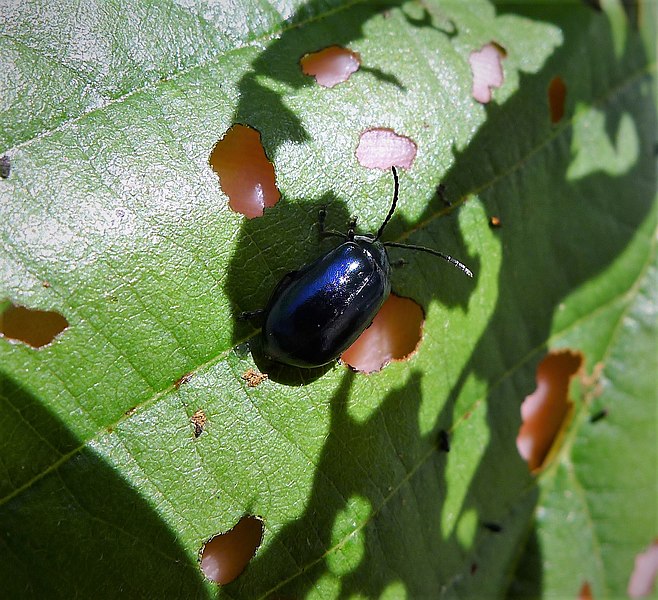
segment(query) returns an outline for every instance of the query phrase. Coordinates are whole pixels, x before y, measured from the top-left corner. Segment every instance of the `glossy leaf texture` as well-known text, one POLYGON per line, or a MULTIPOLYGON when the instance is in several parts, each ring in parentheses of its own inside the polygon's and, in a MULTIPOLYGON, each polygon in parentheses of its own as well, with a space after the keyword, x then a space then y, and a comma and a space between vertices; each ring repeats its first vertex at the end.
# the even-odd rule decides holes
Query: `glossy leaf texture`
POLYGON ((50 344, 38 349, 0 337, 0 588, 7 597, 327 598, 338 597, 575 597, 586 581, 597 598, 624 595, 635 555, 656 537, 656 192, 655 3, 643 2, 640 12, 610 0, 601 11, 584 2, 566 3, 259 1, 232 3, 103 1, 93 3, 11 2, 0 13, 0 152, 11 160, 11 174, 0 182, 0 309, 10 304, 63 314, 69 326, 50 344), (419 150, 411 168, 400 172, 401 200, 385 238, 439 249, 460 259, 476 273, 473 281, 432 255, 390 250, 409 264, 393 273, 393 291, 422 305, 426 316, 420 347, 412 357, 368 376, 339 365, 312 371, 274 367, 252 388, 242 375, 260 366, 249 351, 258 332, 235 315, 263 306, 280 278, 332 246, 318 240, 317 209, 327 207, 329 226, 341 229, 356 214, 362 231, 376 231, 387 211, 393 185, 389 172, 360 167, 355 154, 362 131, 385 127, 413 140, 419 150), (583 353, 584 373, 570 387, 577 408, 552 463, 532 477, 516 449, 521 400, 534 390, 536 365, 548 351, 564 347, 583 353), (215 144, 235 122, 258 129, 283 198, 260 218, 248 220, 231 211, 207 160, 215 144), (204 578, 198 566, 202 544, 249 514, 263 518, 263 543, 242 576, 220 588, 204 578), (362 67, 343 83, 326 89, 300 71, 300 57, 335 44, 359 53, 362 67), (504 49, 503 83, 486 106, 473 99, 469 55, 493 42, 504 49), (553 125, 547 89, 557 75, 566 85, 564 117, 553 125), (450 453, 437 442, 442 429, 450 433, 450 453), (609 417, 592 424, 589 416, 603 407, 609 417), (442 182, 448 202, 435 193, 442 182))

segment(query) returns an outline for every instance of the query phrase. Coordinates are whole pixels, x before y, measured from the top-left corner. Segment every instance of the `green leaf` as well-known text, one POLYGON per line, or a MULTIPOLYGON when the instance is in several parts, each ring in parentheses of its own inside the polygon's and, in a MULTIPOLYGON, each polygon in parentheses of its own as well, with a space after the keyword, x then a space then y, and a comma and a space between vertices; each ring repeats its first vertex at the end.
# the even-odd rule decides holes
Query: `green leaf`
POLYGON ((656 196, 655 5, 646 3, 639 26, 612 1, 605 13, 582 4, 491 4, 487 2, 248 2, 227 9, 223 3, 106 2, 12 6, 0 16, 1 151, 11 157, 12 173, 0 182, 0 301, 62 313, 70 327, 41 350, 0 337, 0 587, 8 597, 319 597, 500 597, 509 588, 514 595, 575 596, 586 580, 597 598, 624 594, 635 556, 656 536, 656 383, 656 360, 656 196), (375 231, 387 211, 392 185, 390 174, 361 168, 354 155, 362 130, 386 126, 415 140, 419 152, 411 169, 401 173, 401 204, 385 235, 449 252, 475 271, 474 281, 427 254, 404 254, 410 264, 393 274, 393 289, 421 303, 426 315, 422 343, 414 356, 367 377, 337 365, 322 370, 272 369, 270 379, 251 389, 240 376, 255 363, 243 345, 258 333, 234 318, 237 312, 262 307, 280 277, 329 248, 317 241, 317 209, 326 204, 332 226, 339 228, 355 213, 362 231, 375 231), (530 476, 516 449, 520 402, 535 388, 535 367, 547 350, 566 347, 582 352, 587 375, 598 374, 602 393, 574 381, 575 416, 556 459, 537 479, 530 476), (234 122, 258 128, 283 198, 261 218, 248 221, 231 211, 207 160, 214 145, 234 122), (218 591, 200 572, 197 555, 207 539, 234 526, 243 514, 259 514, 265 523, 264 542, 243 575, 218 591), (346 82, 327 90, 302 74, 298 62, 303 55, 336 43, 360 53, 363 66, 346 82), (504 83, 485 107, 472 99, 469 54, 493 41, 505 48, 504 83), (552 126, 547 101, 548 82, 558 74, 568 85, 565 118, 552 126), (451 452, 440 452, 437 437, 440 429, 451 431, 451 452), (200 408, 208 419, 199 438, 190 419, 200 408), (443 181, 451 207, 441 203, 434 190, 443 181), (605 407, 609 418, 591 424, 588 417, 605 407), (489 216, 499 216, 502 228, 489 228, 489 216), (498 534, 481 525, 484 521, 502 525, 498 534))

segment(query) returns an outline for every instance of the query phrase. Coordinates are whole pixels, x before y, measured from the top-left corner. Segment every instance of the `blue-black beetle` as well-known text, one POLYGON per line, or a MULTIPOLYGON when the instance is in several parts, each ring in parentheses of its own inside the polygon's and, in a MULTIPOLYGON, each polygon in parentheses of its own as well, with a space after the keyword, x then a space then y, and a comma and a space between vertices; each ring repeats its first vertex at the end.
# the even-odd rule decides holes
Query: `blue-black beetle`
POLYGON ((378 241, 396 208, 399 189, 398 174, 393 166, 395 188, 391 207, 376 235, 355 235, 353 222, 347 234, 324 229, 324 210, 320 215, 321 236, 340 237, 346 241, 312 262, 285 276, 274 290, 265 309, 244 314, 248 317, 263 316, 262 349, 268 358, 281 363, 307 368, 322 366, 338 358, 361 334, 370 324, 391 292, 390 263, 385 247, 398 247, 424 251, 445 259, 472 277, 471 271, 459 261, 435 250, 420 246, 378 241))

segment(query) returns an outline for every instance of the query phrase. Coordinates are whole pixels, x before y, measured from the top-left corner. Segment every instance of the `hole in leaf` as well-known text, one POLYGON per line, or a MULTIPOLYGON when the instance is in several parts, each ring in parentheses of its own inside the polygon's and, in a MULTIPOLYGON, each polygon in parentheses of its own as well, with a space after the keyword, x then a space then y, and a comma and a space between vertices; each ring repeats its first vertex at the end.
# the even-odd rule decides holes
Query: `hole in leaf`
POLYGON ((479 51, 473 51, 469 57, 469 61, 473 77, 472 95, 475 100, 484 104, 490 102, 492 98, 492 90, 501 86, 504 80, 502 65, 502 59, 506 57, 506 50, 494 41, 482 47, 479 51))
POLYGON ((658 540, 657 538, 645 552, 636 554, 634 568, 628 584, 627 593, 630 598, 642 598, 651 595, 655 585, 656 578, 658 574, 658 540))
POLYGON ((221 190, 228 196, 230 209, 242 214, 251 219, 263 215, 264 209, 274 206, 280 198, 280 192, 276 186, 274 166, 268 159, 262 146, 260 132, 246 125, 237 124, 232 126, 214 147, 209 158, 209 164, 219 177, 221 190))
POLYGON ((536 375, 537 387, 533 393, 525 398, 521 406, 522 423, 517 438, 517 447, 521 456, 526 460, 531 471, 536 472, 543 466, 551 449, 568 421, 574 403, 568 397, 569 380, 581 367, 583 360, 582 354, 569 351, 555 353, 549 353, 538 366, 536 375))
POLYGON ((219 584, 227 584, 233 581, 241 574, 255 554, 262 541, 263 533, 263 523, 262 518, 250 515, 244 517, 230 530, 225 533, 217 535, 208 541, 201 550, 201 569, 207 578, 219 584))
POLYGON ((373 128, 362 133, 356 152, 357 159, 361 165, 367 168, 377 168, 387 170, 394 166, 410 169, 417 152, 417 147, 414 141, 408 137, 398 134, 390 128, 373 128))
POLYGON ((586 580, 582 585, 579 592, 578 600, 593 600, 593 597, 590 585, 586 580))
POLYGON ((11 167, 10 158, 6 155, 0 156, 0 178, 6 179, 10 176, 11 167))
POLYGON ((424 319, 422 307, 412 300, 391 294, 379 311, 371 324, 361 335, 341 356, 341 360, 357 371, 368 373, 379 371, 392 360, 398 361, 407 359, 414 353, 420 341, 424 319))
POLYGON ((347 81, 351 75, 359 69, 361 62, 360 55, 346 48, 334 45, 326 48, 322 50, 304 55, 300 61, 301 70, 305 75, 314 76, 318 84, 324 87, 330 88, 340 83, 347 81))
POLYGON ((68 327, 68 321, 59 313, 52 311, 44 311, 11 304, 0 314, 0 335, 11 340, 22 342, 34 348, 41 348, 52 342, 54 338, 68 327))
POLYGON ((548 89, 548 97, 551 122, 554 124, 558 123, 564 116, 564 110, 566 95, 566 85, 564 81, 561 77, 557 76, 550 81, 548 89))

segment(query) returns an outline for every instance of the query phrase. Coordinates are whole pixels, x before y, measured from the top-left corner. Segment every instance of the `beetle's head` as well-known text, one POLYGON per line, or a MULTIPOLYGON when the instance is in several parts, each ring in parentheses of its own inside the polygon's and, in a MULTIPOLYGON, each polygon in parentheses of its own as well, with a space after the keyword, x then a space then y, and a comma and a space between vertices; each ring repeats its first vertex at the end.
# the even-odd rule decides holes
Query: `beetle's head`
POLYGON ((390 274, 390 262, 385 247, 379 240, 375 239, 371 236, 365 235, 355 235, 353 241, 366 252, 371 256, 373 260, 386 275, 390 274))

